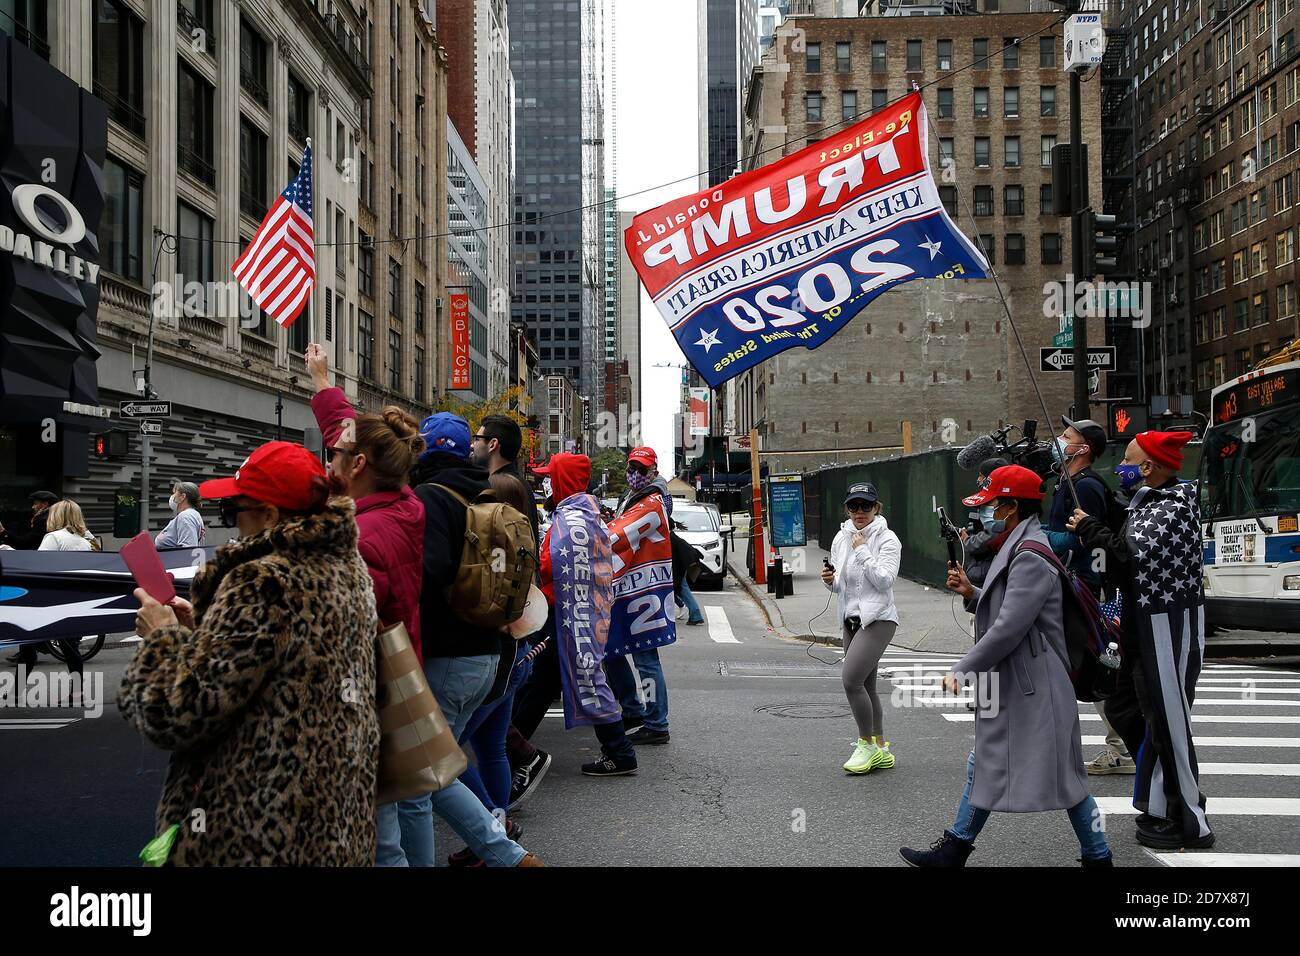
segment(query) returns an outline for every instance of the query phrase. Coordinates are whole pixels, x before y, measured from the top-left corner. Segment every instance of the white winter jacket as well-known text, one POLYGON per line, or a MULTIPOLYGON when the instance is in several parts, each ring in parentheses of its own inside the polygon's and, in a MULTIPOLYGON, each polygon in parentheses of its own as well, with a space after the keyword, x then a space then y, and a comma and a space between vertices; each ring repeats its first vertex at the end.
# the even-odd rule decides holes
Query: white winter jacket
POLYGON ((899 623, 892 588, 899 571, 901 556, 901 543, 897 535, 890 530, 883 515, 877 515, 862 532, 866 541, 856 549, 852 545, 852 539, 857 530, 850 519, 845 520, 833 541, 830 560, 835 569, 833 584, 828 586, 838 597, 839 621, 856 614, 863 627, 877 620, 899 623))

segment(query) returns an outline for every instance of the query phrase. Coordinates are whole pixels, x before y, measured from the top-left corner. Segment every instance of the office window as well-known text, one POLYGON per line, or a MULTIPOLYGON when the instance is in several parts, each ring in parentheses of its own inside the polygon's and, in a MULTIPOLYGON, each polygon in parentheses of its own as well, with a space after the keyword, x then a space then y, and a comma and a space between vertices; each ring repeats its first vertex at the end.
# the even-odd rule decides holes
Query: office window
POLYGON ((976 242, 990 265, 996 265, 996 247, 994 234, 979 234, 976 238, 976 242))
POLYGON ((846 122, 851 120, 856 116, 858 111, 857 92, 852 90, 847 90, 842 92, 842 107, 841 112, 842 120, 846 122))
POLYGON ((1055 117, 1057 114, 1056 99, 1056 86, 1040 86, 1040 116, 1045 117, 1055 117))
POLYGON ((1004 185, 1004 213, 1009 216, 1022 216, 1024 212, 1024 193, 1023 186, 1017 185, 1004 185))
POLYGON ((240 116, 240 208, 242 212, 259 221, 264 217, 267 209, 267 137, 246 118, 240 116))
POLYGON ((1296 296, 1294 282, 1288 282, 1277 287, 1277 316, 1279 320, 1294 317, 1296 310, 1296 296))
POLYGON ((949 217, 955 220, 958 218, 958 202, 957 187, 949 185, 938 186, 941 201, 949 217))
POLYGON ((1008 167, 1019 167, 1021 164, 1020 153, 1020 138, 1017 136, 1004 137, 1004 164, 1008 167))
POLYGON ((240 86, 256 101, 266 108, 269 104, 269 97, 267 75, 267 57, 268 45, 262 37, 248 22, 246 18, 241 17, 240 26, 240 86))
POLYGON ((973 64, 975 69, 988 69, 989 66, 988 61, 989 55, 988 42, 988 38, 975 38, 972 42, 972 50, 973 64))
POLYGON ((1051 183, 1044 183, 1040 185, 1040 215, 1056 215, 1054 199, 1053 186, 1051 183))
POLYGON ((949 88, 940 88, 938 91, 938 114, 939 118, 950 119, 954 117, 953 89, 949 88))
POLYGON ((888 92, 884 89, 872 89, 872 112, 884 109, 888 102, 888 92))
POLYGON ((883 73, 887 71, 887 61, 886 57, 887 45, 887 41, 881 40, 874 40, 871 45, 872 55, 872 71, 883 73))
POLYGON ((1040 68, 1053 68, 1057 66, 1056 42, 1055 36, 1040 36, 1039 40, 1040 56, 1040 68))
POLYGON ((937 41, 937 62, 939 71, 951 71, 953 68, 953 41, 950 39, 941 39, 937 41))
POLYGON ((215 187, 213 112, 214 89, 182 60, 178 67, 177 126, 177 156, 179 167, 210 187, 215 187))
POLYGON ((822 121, 822 96, 820 92, 809 92, 805 94, 806 118, 808 122, 818 122, 822 121))
POLYGON ((388 303, 390 316, 401 317, 401 264, 394 258, 390 258, 388 281, 388 303))
POLYGON ((1003 45, 1004 69, 1018 69, 1020 65, 1019 58, 1019 42, 1018 38, 1009 38, 1003 37, 1003 45))
MULTIPOLYGON (((214 280, 214 257, 213 236, 214 220, 183 201, 177 201, 177 230, 180 236, 197 238, 178 242, 176 249, 176 265, 183 285, 192 282, 207 284, 214 280)), ((183 290, 177 290, 177 298, 183 298, 183 290)))
POLYGON ((989 115, 989 90, 985 87, 978 87, 973 89, 973 113, 976 118, 987 118, 989 115))
POLYGON ((388 332, 388 387, 394 391, 400 391, 402 386, 401 365, 401 332, 390 328, 388 332))
POLYGON ((1233 306, 1233 332, 1245 331, 1249 326, 1249 304, 1247 299, 1243 298, 1234 301, 1233 306))
MULTIPOLYGON (((144 96, 144 73, 145 51, 143 41, 143 22, 118 0, 99 0, 94 5, 93 18, 92 51, 95 94, 107 103, 110 116, 136 136, 145 137, 144 96)), ((13 24, 0 19, 0 28, 12 33, 13 24)))
POLYGON ((836 43, 836 71, 840 73, 846 73, 851 71, 851 42, 847 41, 840 41, 836 43))
POLYGON ((311 94, 303 82, 292 71, 288 72, 288 130, 291 137, 300 144, 305 145, 305 140, 310 136, 311 124, 311 94))
POLYGON ((991 141, 989 137, 975 137, 974 142, 974 151, 975 163, 977 167, 988 167, 991 165, 990 158, 990 143, 991 141))
POLYGON ((1018 117, 1020 112, 1020 87, 1005 87, 1003 91, 1004 107, 1004 116, 1010 118, 1018 117))
POLYGON ((806 46, 806 73, 821 73, 821 45, 818 41, 817 43, 808 43, 806 46))
POLYGON ((417 345, 415 351, 413 368, 414 376, 414 396, 416 400, 422 402, 426 400, 427 389, 426 380, 426 365, 425 350, 423 346, 417 345))
POLYGON ((918 39, 908 39, 906 47, 906 69, 910 72, 922 71, 922 41, 918 39))
POLYGON ((1041 260, 1043 264, 1060 264, 1062 260, 1062 236, 1058 233, 1042 233, 1041 238, 1041 260))
POLYGON ((989 185, 974 186, 973 197, 974 216, 979 217, 985 217, 994 215, 993 187, 989 185))
POLYGON ((1289 228, 1277 234, 1275 244, 1275 252, 1276 264, 1280 266, 1294 261, 1294 228, 1289 228))
POLYGON ((942 165, 955 159, 955 152, 954 139, 950 137, 941 137, 939 140, 939 154, 942 165))
POLYGON ((374 376, 374 320, 372 315, 364 310, 358 310, 358 339, 357 344, 358 366, 358 373, 361 377, 373 380, 374 376))
POLYGON ((1007 233, 1005 239, 1006 264, 1024 264, 1025 256, 1024 235, 1017 233, 1007 233))
POLYGON ((374 250, 369 235, 362 230, 358 230, 358 284, 360 293, 370 296, 374 295, 374 250))
POLYGON ((1252 321, 1255 326, 1267 324, 1269 320, 1268 308, 1269 304, 1269 297, 1267 292, 1260 292, 1252 295, 1252 321))

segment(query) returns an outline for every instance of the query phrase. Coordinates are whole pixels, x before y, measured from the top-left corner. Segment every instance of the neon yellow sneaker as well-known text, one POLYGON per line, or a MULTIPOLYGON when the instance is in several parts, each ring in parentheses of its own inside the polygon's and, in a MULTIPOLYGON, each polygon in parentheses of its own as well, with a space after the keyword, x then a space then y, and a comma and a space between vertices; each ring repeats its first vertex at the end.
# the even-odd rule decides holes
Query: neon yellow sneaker
POLYGON ((887 740, 882 747, 873 747, 874 752, 871 755, 868 770, 877 769, 890 769, 894 767, 896 763, 895 757, 890 750, 890 744, 887 740))
POLYGON ((872 770, 872 762, 878 749, 875 745, 866 740, 859 738, 856 743, 852 757, 842 766, 845 771, 852 774, 864 774, 872 770))

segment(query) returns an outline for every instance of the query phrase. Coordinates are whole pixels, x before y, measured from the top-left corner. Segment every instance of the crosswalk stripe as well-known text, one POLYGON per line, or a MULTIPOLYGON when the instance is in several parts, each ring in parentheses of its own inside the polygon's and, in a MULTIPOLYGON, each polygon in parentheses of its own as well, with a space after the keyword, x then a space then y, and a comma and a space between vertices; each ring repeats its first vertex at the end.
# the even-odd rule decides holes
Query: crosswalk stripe
MULTIPOLYGON (((1228 715, 1193 714, 1191 718, 1193 723, 1250 724, 1300 724, 1300 715, 1252 714, 1244 715, 1240 714, 1228 715)), ((972 722, 976 716, 972 713, 966 714, 942 714, 944 719, 951 722, 972 722)), ((1079 712, 1080 720, 1100 722, 1103 718, 1095 712, 1079 712)))
POLYGON ((740 644, 741 642, 735 637, 724 608, 716 606, 708 606, 703 608, 708 622, 708 633, 710 638, 717 643, 740 644))
MULTIPOLYGON (((1197 683, 1198 689, 1210 693, 1224 693, 1237 690, 1277 695, 1294 694, 1300 697, 1300 687, 1267 688, 1256 686, 1256 681, 1242 682, 1238 681, 1222 682, 1207 681, 1203 679, 1197 683)), ((880 668, 882 673, 892 675, 892 679, 900 679, 907 678, 925 681, 940 681, 947 671, 940 669, 931 671, 908 668, 880 668)))
MULTIPOLYGON (((1211 817, 1220 816, 1300 816, 1300 799, 1290 798, 1212 797, 1207 797, 1206 814, 1211 817)), ((1133 806, 1130 797, 1095 797, 1096 802, 1103 813, 1119 815, 1136 815, 1139 811, 1133 806)))
POLYGON ((1263 776, 1300 776, 1300 764, 1254 763, 1198 763, 1198 770, 1200 775, 1263 776))
POLYGON ((1287 854, 1212 853, 1198 851, 1193 853, 1153 853, 1154 858, 1166 866, 1175 867, 1292 867, 1300 866, 1300 855, 1287 854))
MULTIPOLYGON (((1300 748, 1300 737, 1261 737, 1209 736, 1196 734, 1193 740, 1198 751, 1205 747, 1249 747, 1272 748, 1300 748)), ((1107 741, 1104 735, 1085 735, 1081 738, 1083 745, 1103 745, 1107 741)))

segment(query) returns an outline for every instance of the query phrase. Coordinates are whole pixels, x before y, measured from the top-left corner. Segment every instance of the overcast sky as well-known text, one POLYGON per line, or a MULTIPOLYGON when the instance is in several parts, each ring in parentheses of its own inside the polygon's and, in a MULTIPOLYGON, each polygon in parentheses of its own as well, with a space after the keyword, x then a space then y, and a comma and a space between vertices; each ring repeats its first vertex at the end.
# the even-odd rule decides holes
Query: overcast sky
MULTIPOLYGON (((614 146, 612 161, 616 163, 618 195, 630 197, 618 204, 621 210, 643 211, 695 191, 698 168, 696 20, 696 0, 657 0, 650 2, 607 0, 607 21, 613 20, 614 77, 618 86, 608 94, 607 115, 614 146), (643 192, 664 183, 685 178, 689 180, 643 192)), ((663 472, 671 475, 674 445, 672 414, 679 409, 681 370, 652 367, 657 363, 685 364, 685 358, 648 296, 642 295, 642 441, 657 450, 663 472)))

